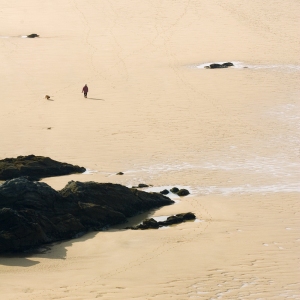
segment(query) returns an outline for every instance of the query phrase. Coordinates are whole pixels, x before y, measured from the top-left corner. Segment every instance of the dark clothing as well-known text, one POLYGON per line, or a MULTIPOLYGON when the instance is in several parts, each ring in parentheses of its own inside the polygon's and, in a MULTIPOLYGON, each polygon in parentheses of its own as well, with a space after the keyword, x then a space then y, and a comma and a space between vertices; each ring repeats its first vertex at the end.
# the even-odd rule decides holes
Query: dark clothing
POLYGON ((86 99, 88 91, 88 87, 89 86, 85 85, 82 90, 83 94, 84 92, 84 96, 86 99))

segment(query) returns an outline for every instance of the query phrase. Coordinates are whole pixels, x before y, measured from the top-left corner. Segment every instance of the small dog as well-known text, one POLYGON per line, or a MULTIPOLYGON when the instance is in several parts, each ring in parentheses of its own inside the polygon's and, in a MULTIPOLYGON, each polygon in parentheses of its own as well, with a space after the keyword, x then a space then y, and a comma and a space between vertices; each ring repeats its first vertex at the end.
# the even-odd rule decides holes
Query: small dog
POLYGON ((49 95, 45 95, 45 99, 48 99, 46 100, 50 99, 50 96, 49 95))

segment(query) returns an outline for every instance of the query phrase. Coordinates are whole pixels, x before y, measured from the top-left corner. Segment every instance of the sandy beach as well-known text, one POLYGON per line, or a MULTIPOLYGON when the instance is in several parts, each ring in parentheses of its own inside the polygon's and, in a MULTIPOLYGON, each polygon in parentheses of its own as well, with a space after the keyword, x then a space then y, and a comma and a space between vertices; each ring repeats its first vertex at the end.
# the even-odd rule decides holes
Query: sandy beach
MULTIPOLYGON (((176 204, 151 212, 147 216, 165 216, 190 211, 196 214, 198 220, 158 230, 135 231, 122 229, 127 225, 87 234, 80 238, 51 245, 39 252, 0 257, 0 283, 1 299, 8 300, 62 299, 67 300, 110 299, 212 299, 300 299, 300 212, 300 106, 299 95, 300 63, 299 52, 300 4, 297 0, 279 1, 199 1, 193 0, 171 1, 115 1, 77 0, 47 1, 28 0, 18 3, 0 0, 0 63, 1 85, 0 135, 1 139, 0 159, 32 154, 48 156, 56 160, 83 166, 89 170, 84 174, 42 179, 58 191, 71 180, 119 183, 129 187, 141 183, 152 184, 156 192, 167 187, 180 186, 191 190, 191 196, 176 198, 176 204), (208 70, 203 67, 214 62, 233 62, 235 66, 227 69, 208 70), (89 86, 88 99, 84 98, 81 90, 85 83, 89 86), (32 39, 21 37, 35 32, 41 37, 32 39), (122 170, 123 176, 114 175, 122 170)), ((144 215, 130 221, 136 224, 144 215)))

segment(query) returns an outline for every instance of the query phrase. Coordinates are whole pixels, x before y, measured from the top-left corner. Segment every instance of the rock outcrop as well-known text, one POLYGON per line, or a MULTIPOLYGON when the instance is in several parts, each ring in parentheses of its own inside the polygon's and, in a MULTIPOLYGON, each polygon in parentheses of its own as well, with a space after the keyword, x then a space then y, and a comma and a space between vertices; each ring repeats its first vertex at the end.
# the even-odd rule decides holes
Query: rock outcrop
POLYGON ((168 217, 166 221, 157 221, 153 218, 147 219, 140 224, 136 226, 132 227, 127 227, 126 229, 138 230, 153 229, 157 229, 161 227, 177 224, 191 220, 195 220, 197 218, 196 217, 193 213, 189 212, 187 213, 183 213, 168 217))
POLYGON ((221 64, 215 63, 208 65, 210 66, 205 66, 206 69, 213 69, 222 68, 226 68, 230 67, 235 65, 234 64, 230 62, 228 62, 221 64))
POLYGON ((16 158, 7 158, 0 161, 0 180, 7 180, 15 178, 22 176, 29 176, 35 180, 46 177, 59 176, 63 175, 67 175, 75 173, 82 173, 86 171, 86 169, 78 166, 60 162, 50 159, 52 158, 41 156, 30 155, 26 156, 19 156, 16 158))
POLYGON ((7 181, 0 186, 0 253, 22 251, 28 249, 37 247, 43 244, 71 238, 75 237, 79 234, 94 230, 101 230, 109 226, 126 222, 128 217, 134 216, 142 212, 161 206, 173 204, 174 202, 168 198, 158 193, 147 193, 116 184, 89 182, 84 183, 71 181, 60 191, 53 190, 47 183, 30 181, 25 178, 21 177, 7 181))
POLYGON ((32 34, 27 35, 27 38, 34 38, 39 37, 39 35, 34 33, 32 34))

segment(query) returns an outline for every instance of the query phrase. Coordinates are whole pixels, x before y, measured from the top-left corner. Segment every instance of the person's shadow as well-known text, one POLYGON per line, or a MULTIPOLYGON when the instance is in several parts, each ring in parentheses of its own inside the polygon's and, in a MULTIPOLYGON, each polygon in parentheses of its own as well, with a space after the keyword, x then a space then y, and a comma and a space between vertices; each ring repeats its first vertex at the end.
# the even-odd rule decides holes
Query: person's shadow
POLYGON ((87 97, 86 99, 93 100, 97 100, 106 101, 104 99, 92 98, 87 97))

